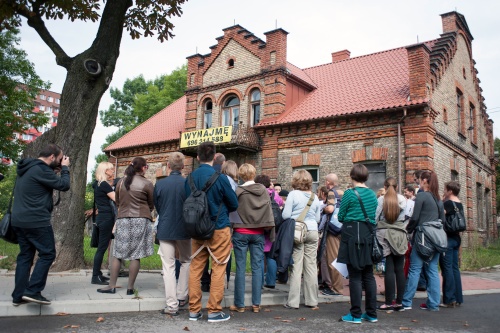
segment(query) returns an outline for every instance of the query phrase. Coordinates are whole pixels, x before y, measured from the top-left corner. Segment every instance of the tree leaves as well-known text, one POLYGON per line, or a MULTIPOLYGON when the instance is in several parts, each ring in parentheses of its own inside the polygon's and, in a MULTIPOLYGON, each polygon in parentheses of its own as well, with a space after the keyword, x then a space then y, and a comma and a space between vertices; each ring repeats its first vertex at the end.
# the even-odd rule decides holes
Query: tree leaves
MULTIPOLYGON (((0 31, 6 29, 12 29, 21 25, 21 16, 26 18, 38 16, 47 20, 53 20, 62 19, 65 17, 72 21, 79 20, 97 22, 100 18, 101 0, 73 0, 41 1, 11 0, 0 3, 0 31)), ((134 5, 127 12, 124 26, 129 33, 132 39, 138 39, 143 35, 149 37, 156 35, 160 43, 173 37, 172 31, 174 27, 170 20, 174 16, 180 17, 182 13, 181 5, 187 0, 136 0, 134 5)))
MULTIPOLYGON (((20 40, 18 36, 18 29, 10 31, 0 32, 0 122, 3 126, 0 126, 0 156, 4 156, 16 160, 20 153, 25 148, 25 143, 21 140, 15 140, 14 133, 22 134, 31 127, 38 128, 48 123, 48 118, 44 113, 34 110, 34 100, 41 89, 48 89, 50 85, 41 80, 35 71, 34 66, 27 58, 25 51, 17 48, 20 40)), ((5 170, 5 167, 0 165, 0 171, 5 170)))

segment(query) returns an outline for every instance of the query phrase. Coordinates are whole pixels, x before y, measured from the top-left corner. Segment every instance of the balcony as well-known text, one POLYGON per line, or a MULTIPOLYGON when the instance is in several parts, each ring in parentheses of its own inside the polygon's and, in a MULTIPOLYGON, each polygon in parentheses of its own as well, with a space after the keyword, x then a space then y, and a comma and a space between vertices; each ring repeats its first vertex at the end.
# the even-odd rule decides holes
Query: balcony
MULTIPOLYGON (((260 150, 261 145, 261 141, 259 137, 253 128, 241 123, 238 125, 232 126, 231 138, 229 142, 216 143, 218 153, 219 152, 226 152, 238 150, 239 151, 244 151, 252 153, 255 153, 260 150)), ((181 150, 185 155, 192 156, 196 156, 196 146, 191 146, 193 147, 181 148, 181 150)))

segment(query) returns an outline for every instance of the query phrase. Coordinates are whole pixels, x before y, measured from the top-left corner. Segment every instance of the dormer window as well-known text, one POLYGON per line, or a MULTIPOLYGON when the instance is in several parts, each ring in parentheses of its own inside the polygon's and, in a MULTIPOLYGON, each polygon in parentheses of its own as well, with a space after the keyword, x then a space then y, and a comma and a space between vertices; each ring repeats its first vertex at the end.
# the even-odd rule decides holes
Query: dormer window
POLYGON ((222 111, 221 124, 223 126, 233 126, 237 127, 239 122, 239 106, 240 102, 238 97, 234 95, 230 95, 224 102, 224 106, 222 111))

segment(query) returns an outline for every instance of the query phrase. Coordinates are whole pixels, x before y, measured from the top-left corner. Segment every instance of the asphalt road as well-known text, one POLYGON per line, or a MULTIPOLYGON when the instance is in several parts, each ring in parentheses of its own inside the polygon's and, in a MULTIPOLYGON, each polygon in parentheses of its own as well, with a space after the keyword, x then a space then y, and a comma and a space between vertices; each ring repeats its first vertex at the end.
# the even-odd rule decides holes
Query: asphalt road
POLYGON ((349 303, 320 304, 318 311, 303 307, 298 310, 285 309, 280 306, 264 307, 261 313, 255 314, 248 310, 244 313, 232 313, 229 321, 218 323, 207 323, 205 310, 203 320, 197 322, 189 321, 187 309, 180 312, 180 316, 174 318, 155 312, 113 313, 101 315, 92 314, 80 315, 25 317, 14 317, 0 318, 0 332, 107 332, 125 333, 130 332, 201 332, 205 333, 218 332, 281 332, 406 332, 500 332, 500 294, 489 294, 488 295, 466 296, 462 306, 454 309, 441 309, 438 313, 418 309, 419 300, 415 300, 412 310, 396 313, 379 312, 379 322, 356 324, 338 322, 339 317, 348 312, 349 303), (103 322, 96 322, 99 317, 103 318, 103 322))

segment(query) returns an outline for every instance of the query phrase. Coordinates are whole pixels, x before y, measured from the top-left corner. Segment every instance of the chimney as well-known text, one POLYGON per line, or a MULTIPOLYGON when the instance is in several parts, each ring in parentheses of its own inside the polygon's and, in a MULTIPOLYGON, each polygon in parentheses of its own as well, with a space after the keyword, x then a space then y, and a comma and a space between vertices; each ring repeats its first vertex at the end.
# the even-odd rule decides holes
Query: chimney
POLYGON ((350 51, 346 50, 341 50, 343 51, 333 52, 332 55, 332 62, 336 62, 348 59, 350 59, 350 51))
POLYGON ((412 101, 429 97, 430 79, 431 74, 430 71, 430 49, 424 44, 417 44, 406 47, 408 54, 409 77, 410 99, 412 101))
POLYGON ((266 43, 264 57, 260 60, 264 63, 262 67, 269 67, 273 68, 280 67, 285 67, 287 60, 287 36, 288 32, 281 28, 280 28, 264 33, 266 37, 266 43))
POLYGON ((474 38, 473 37, 468 27, 465 17, 461 14, 455 11, 449 12, 441 15, 442 18, 443 34, 453 32, 459 32, 459 31, 463 32, 467 39, 469 44, 471 43, 474 38))

